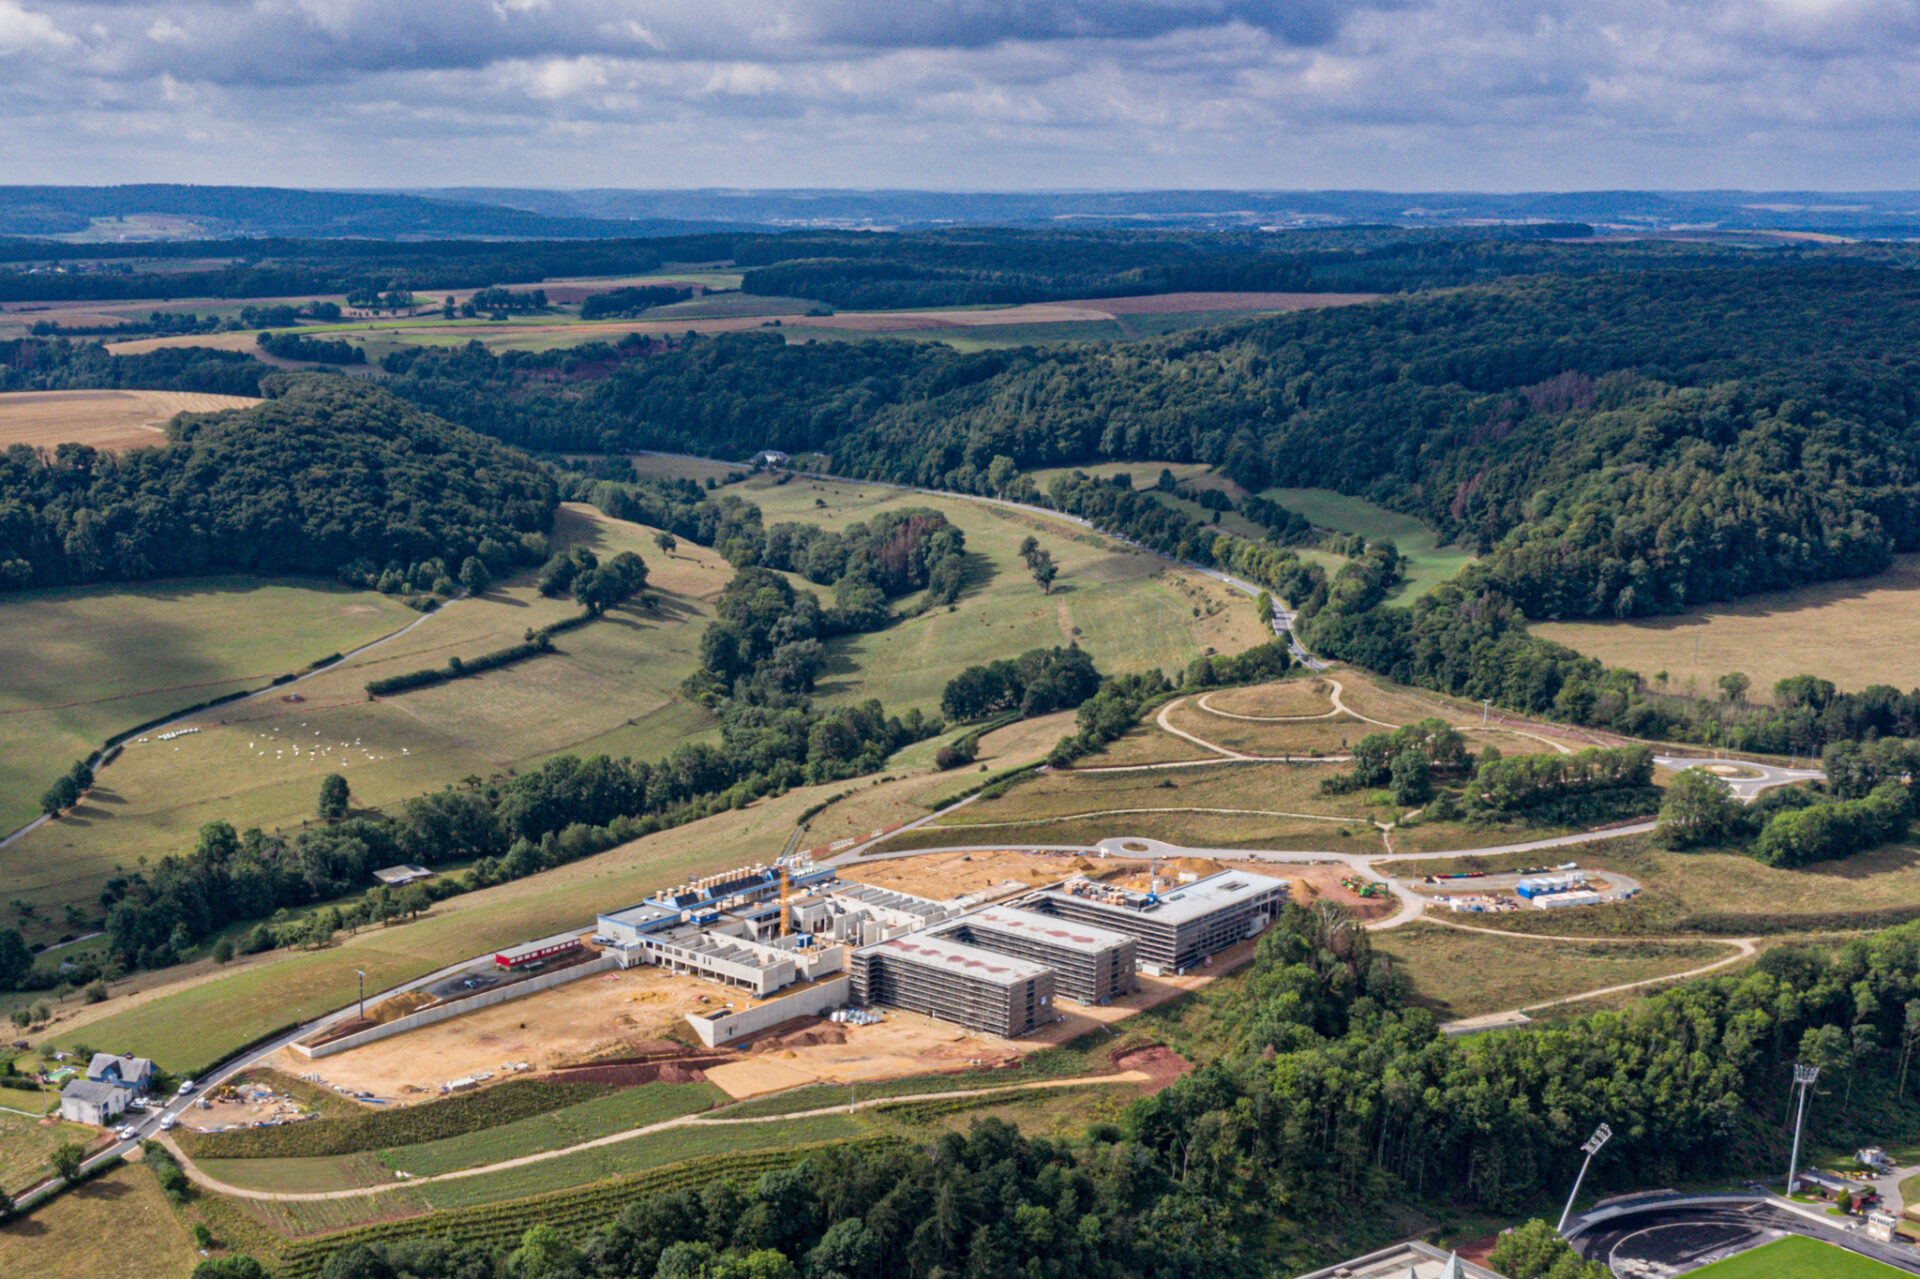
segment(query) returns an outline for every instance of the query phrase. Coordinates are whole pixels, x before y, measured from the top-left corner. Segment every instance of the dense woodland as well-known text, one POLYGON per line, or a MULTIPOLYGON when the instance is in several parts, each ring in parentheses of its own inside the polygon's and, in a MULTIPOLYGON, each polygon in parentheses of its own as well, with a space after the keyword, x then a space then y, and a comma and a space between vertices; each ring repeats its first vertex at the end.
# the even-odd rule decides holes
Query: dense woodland
POLYGON ((170 427, 170 444, 117 455, 65 444, 46 454, 20 445, 0 456, 0 589, 133 580, 221 571, 325 574, 371 585, 386 572, 436 560, 457 565, 475 555, 496 571, 542 556, 558 499, 553 479, 513 449, 436 419, 378 389, 343 379, 292 379, 279 397, 247 410, 180 417, 170 427))

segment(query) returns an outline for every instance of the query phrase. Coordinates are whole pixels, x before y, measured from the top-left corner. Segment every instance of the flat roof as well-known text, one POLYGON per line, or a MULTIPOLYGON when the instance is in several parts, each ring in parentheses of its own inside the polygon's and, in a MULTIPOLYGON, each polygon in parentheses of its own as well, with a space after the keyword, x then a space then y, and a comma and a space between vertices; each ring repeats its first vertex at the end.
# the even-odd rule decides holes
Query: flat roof
POLYGON ((1289 886, 1288 881, 1238 870, 1225 870, 1160 894, 1157 904, 1148 904, 1145 894, 1129 892, 1126 904, 1114 903, 1057 889, 1043 890, 1040 896, 1048 899, 1077 901, 1176 926, 1205 916, 1268 892, 1285 892, 1289 886))
POLYGON ((679 912, 649 901, 601 914, 597 918, 631 926, 653 923, 666 918, 678 918, 679 912))
POLYGON ((948 908, 943 903, 910 894, 856 882, 848 882, 834 885, 824 890, 828 896, 848 899, 865 904, 925 918, 942 913, 948 908))
POLYGON ((1088 954, 1095 954, 1135 942, 1131 935, 1109 930, 1047 914, 1004 906, 989 906, 960 917, 944 926, 950 930, 970 926, 1030 936, 1039 941, 1088 954))
POLYGON ((1052 971, 1047 966, 962 943, 921 934, 912 934, 859 949, 855 955, 881 953, 931 967, 943 968, 997 984, 1006 985, 1038 977, 1052 971))
POLYGON ((555 952, 579 947, 582 943, 577 935, 560 938, 553 938, 523 943, 496 951, 496 957, 514 958, 555 952))

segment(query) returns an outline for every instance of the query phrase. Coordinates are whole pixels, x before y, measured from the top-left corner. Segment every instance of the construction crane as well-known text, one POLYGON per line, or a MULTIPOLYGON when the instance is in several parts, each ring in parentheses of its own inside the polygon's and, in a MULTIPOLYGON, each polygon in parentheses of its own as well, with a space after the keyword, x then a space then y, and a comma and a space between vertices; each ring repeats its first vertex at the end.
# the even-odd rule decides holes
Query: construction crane
POLYGON ((791 879, 788 866, 780 865, 780 895, 779 899, 780 923, 779 935, 784 938, 790 934, 791 928, 790 913, 791 891, 791 879))

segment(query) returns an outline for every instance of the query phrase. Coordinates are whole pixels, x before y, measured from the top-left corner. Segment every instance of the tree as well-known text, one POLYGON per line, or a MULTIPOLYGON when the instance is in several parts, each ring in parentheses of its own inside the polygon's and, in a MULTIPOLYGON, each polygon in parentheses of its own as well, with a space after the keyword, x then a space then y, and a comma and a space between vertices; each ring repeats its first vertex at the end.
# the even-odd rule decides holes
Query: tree
POLYGON ((257 1260, 246 1254, 233 1254, 228 1256, 203 1260, 193 1270, 191 1279, 270 1279, 268 1272, 257 1260))
POLYGON ((0 929, 0 988, 17 989, 22 985, 33 966, 33 955, 16 929, 0 929))
POLYGON ((677 550, 678 540, 672 533, 663 530, 655 533, 653 540, 656 546, 665 554, 671 555, 677 550))
POLYGON ((85 1155, 84 1147, 77 1143, 62 1143, 53 1152, 50 1160, 55 1173, 64 1180, 71 1182, 78 1178, 85 1155))
POLYGON ((1722 675, 1717 682, 1724 701, 1734 704, 1743 704, 1750 685, 1750 679, 1745 673, 1735 671, 1722 675))
POLYGON ((1057 567, 1049 552, 1042 549, 1030 560, 1030 568, 1033 578, 1040 586, 1044 594, 1050 594, 1052 585, 1057 576, 1057 567))
POLYGON ((50 817, 56 817, 62 812, 77 803, 81 795, 80 787, 71 776, 63 776, 50 786, 41 799, 41 812, 50 817))
POLYGON ((1608 1279, 1612 1272, 1601 1263, 1583 1261, 1568 1242, 1544 1219, 1534 1219, 1502 1235, 1487 1257, 1487 1266, 1512 1279, 1608 1279))
POLYGON ((1851 1214, 1854 1206, 1854 1198, 1850 1190, 1844 1188, 1836 1198, 1835 1205, 1842 1214, 1851 1214))
POLYGON ((318 815, 322 820, 335 821, 345 818, 348 812, 349 786, 343 775, 334 773, 324 777, 320 785, 318 815))
POLYGON ((85 987, 82 993, 86 1004, 96 1004, 105 1001, 109 996, 109 990, 105 981, 96 979, 85 987))
POLYGON ((543 1279, 551 1273, 571 1273, 580 1262, 580 1254, 552 1225, 542 1223, 525 1231, 520 1245, 507 1259, 505 1273, 513 1279, 543 1279))
POLYGON ((492 583, 493 577, 485 562, 477 556, 467 556, 461 567, 459 581, 472 595, 481 595, 492 583))
POLYGON ((1032 535, 1026 535, 1018 546, 1018 552, 1024 561, 1031 565, 1040 548, 1036 538, 1032 535))
POLYGON ((430 899, 424 887, 414 884, 407 887, 398 895, 397 906, 411 918, 430 909, 430 899))
POLYGON ((1394 802, 1398 805, 1405 806, 1423 803, 1432 796, 1431 769, 1425 753, 1417 749, 1406 749, 1395 755, 1391 765, 1391 783, 1394 802))
POLYGON ((1731 837, 1739 820, 1740 808, 1727 781, 1700 768, 1689 768, 1677 774, 1669 785, 1661 804, 1655 835, 1656 841, 1669 850, 1718 845, 1731 837))
POLYGON ((1004 496, 1018 473, 1018 466, 1013 458, 1005 455, 997 455, 992 459, 987 472, 987 486, 992 493, 1004 496))
POLYGON ((234 947, 231 939, 223 936, 216 941, 210 954, 216 964, 223 965, 232 959, 234 952, 234 947))

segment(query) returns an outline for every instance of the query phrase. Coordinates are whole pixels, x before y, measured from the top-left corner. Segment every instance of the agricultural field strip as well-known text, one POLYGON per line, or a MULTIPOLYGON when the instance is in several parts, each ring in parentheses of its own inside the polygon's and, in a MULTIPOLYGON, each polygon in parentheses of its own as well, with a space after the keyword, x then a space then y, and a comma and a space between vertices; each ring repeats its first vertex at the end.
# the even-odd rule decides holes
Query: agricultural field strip
MULTIPOLYGON (((787 1114, 730 1118, 704 1118, 697 1114, 683 1115, 585 1141, 568 1147, 542 1151, 486 1165, 409 1179, 404 1185, 412 1187, 491 1174, 522 1167, 672 1129, 780 1123, 904 1103, 952 1099, 956 1094, 950 1091, 884 1097, 787 1114)), ((391 1184, 319 1192, 282 1192, 239 1187, 213 1179, 188 1157, 169 1133, 158 1137, 195 1182, 214 1192, 249 1199, 308 1201, 363 1197, 394 1190, 391 1184)), ((1137 1070, 1100 1076, 1045 1080, 966 1091, 967 1096, 1089 1086, 1148 1083, 1152 1077, 1137 1070)))
MULTIPOLYGON (((339 660, 322 667, 306 671, 285 682, 252 691, 223 705, 229 707, 247 702, 269 694, 284 695, 285 690, 314 677, 328 673, 352 659, 370 650, 399 639, 467 596, 463 587, 459 593, 433 612, 423 614, 405 626, 342 654, 339 660)), ((36 829, 49 819, 43 814, 30 822, 0 838, 0 848, 4 848, 36 829)), ((145 731, 150 735, 165 731, 174 725, 193 719, 203 713, 203 709, 185 712, 150 726, 145 731)), ((94 765, 96 773, 104 770, 111 762, 103 760, 94 765)))

